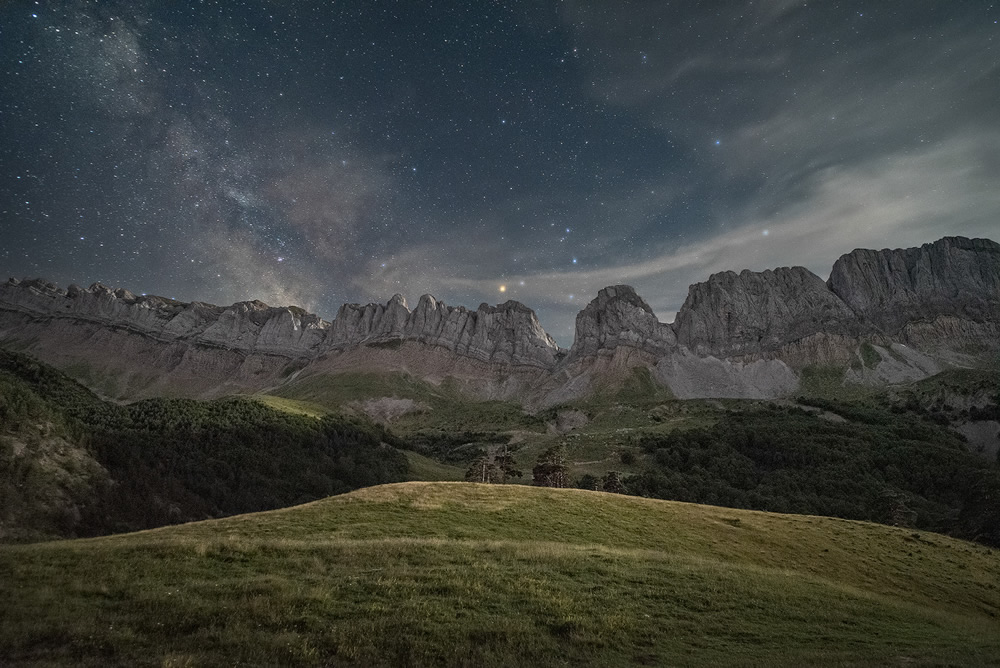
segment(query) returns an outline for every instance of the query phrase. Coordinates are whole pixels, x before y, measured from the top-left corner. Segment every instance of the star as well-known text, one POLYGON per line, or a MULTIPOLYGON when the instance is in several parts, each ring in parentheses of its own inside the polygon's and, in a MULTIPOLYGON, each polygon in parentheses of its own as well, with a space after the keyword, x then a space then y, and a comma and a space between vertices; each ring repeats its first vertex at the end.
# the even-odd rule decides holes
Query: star
POLYGON ((737 264, 755 270, 805 261, 823 267, 857 246, 928 241, 946 235, 989 236, 1000 206, 986 176, 1000 133, 998 92, 983 84, 996 59, 996 12, 975 3, 908 3, 905 24, 896 13, 870 10, 871 2, 803 3, 744 3, 641 3, 636 8, 605 2, 598 16, 587 3, 541 2, 552 23, 537 31, 514 27, 518 12, 506 3, 395 3, 392 21, 360 0, 290 4, 279 16, 272 3, 240 3, 238 11, 202 12, 188 3, 115 3, 113 22, 107 3, 78 2, 54 16, 40 2, 0 3, 0 80, 24 95, 0 97, 0 257, 10 275, 39 275, 62 285, 112 276, 121 287, 226 304, 250 295, 272 304, 296 299, 329 320, 345 302, 427 292, 466 306, 510 293, 547 314, 542 325, 566 346, 572 345, 577 293, 583 303, 608 283, 635 276, 636 290, 656 295, 665 314, 679 310, 689 285, 737 264), (764 244, 760 257, 747 258, 737 239, 770 240, 770 225, 778 225, 782 244, 764 244), (161 44, 183 25, 189 39, 161 44), (904 205, 911 216, 878 216, 904 205), (836 229, 858 230, 849 242, 836 229))

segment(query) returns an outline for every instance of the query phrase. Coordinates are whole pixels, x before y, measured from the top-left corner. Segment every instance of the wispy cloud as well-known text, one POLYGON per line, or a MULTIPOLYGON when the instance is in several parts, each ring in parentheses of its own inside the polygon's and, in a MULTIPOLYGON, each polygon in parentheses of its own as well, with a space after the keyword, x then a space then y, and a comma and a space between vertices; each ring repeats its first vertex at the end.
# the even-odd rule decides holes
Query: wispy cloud
MULTIPOLYGON (((390 266, 374 270, 358 280, 368 294, 387 294, 408 285, 443 297, 465 297, 470 301, 500 301, 513 297, 546 314, 542 323, 566 346, 572 341, 572 317, 601 287, 625 282, 637 288, 661 319, 669 322, 686 297, 688 286, 722 270, 760 270, 791 265, 805 266, 825 279, 835 259, 856 248, 906 247, 923 244, 944 235, 995 236, 1000 212, 1000 192, 995 188, 996 155, 1000 153, 1000 134, 960 136, 923 150, 875 159, 848 167, 830 166, 818 171, 799 187, 799 196, 763 216, 754 215, 752 203, 744 216, 734 220, 730 230, 701 240, 664 247, 655 257, 632 263, 625 258, 593 268, 541 273, 505 274, 468 279, 463 271, 447 272, 446 267, 426 265, 425 258, 440 249, 414 247, 396 256, 390 266)), ((487 246, 476 250, 489 255, 496 250, 487 246)), ((452 254, 459 266, 464 258, 452 254)))

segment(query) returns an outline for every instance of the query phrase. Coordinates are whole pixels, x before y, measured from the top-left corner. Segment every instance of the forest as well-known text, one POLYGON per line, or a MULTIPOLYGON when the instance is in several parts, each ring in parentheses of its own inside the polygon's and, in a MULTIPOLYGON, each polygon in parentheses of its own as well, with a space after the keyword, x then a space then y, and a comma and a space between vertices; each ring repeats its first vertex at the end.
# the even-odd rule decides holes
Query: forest
POLYGON ((33 534, 83 536, 136 530, 192 520, 285 507, 366 486, 403 480, 409 465, 397 447, 399 440, 380 426, 333 415, 318 419, 281 412, 247 398, 234 397, 210 401, 182 399, 153 399, 122 405, 106 402, 60 372, 21 355, 0 351, 0 510, 4 524, 31 527, 33 534), (81 474, 93 484, 81 485, 71 473, 81 474), (28 451, 28 456, 15 456, 15 450, 28 451))
POLYGON ((800 408, 768 404, 730 413, 711 427, 641 437, 640 444, 649 462, 644 471, 623 480, 627 494, 777 512, 825 515, 935 531, 1000 546, 1000 470, 996 464, 968 450, 962 437, 924 415, 881 405, 800 398, 802 404, 817 404, 841 420, 830 420, 800 408))

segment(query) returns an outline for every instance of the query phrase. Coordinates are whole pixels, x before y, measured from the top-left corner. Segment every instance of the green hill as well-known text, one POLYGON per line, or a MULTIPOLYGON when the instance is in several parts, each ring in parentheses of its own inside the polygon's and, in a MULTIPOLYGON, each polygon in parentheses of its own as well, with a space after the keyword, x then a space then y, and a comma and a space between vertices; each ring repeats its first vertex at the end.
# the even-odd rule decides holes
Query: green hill
POLYGON ((995 665, 1000 653, 1000 553, 987 547, 936 535, 866 523, 801 515, 780 515, 581 491, 458 483, 405 483, 369 488, 293 508, 95 539, 0 547, 0 663, 7 665, 493 665, 995 665))

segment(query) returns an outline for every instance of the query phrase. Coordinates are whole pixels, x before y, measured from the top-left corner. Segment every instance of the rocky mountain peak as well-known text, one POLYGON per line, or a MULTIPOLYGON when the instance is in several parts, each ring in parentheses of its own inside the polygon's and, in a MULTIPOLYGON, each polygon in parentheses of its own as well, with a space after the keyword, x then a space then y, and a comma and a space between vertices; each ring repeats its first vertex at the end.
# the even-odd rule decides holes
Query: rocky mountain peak
POLYGON ((432 294, 422 294, 419 299, 415 310, 435 310, 439 304, 432 294))
POLYGON ((660 354, 676 344, 674 334, 669 325, 659 322, 649 305, 641 298, 631 286, 617 285, 601 289, 596 297, 577 315, 575 338, 569 356, 573 359, 592 355, 603 349, 611 349, 621 346, 629 346, 660 354))
POLYGON ((498 313, 505 313, 509 312, 513 313, 530 314, 534 319, 534 311, 524 304, 515 300, 509 300, 495 306, 492 306, 484 302, 478 307, 477 311, 481 312, 498 313))
POLYGON ((600 290, 595 298, 588 306, 594 305, 599 309, 607 309, 609 305, 618 302, 629 305, 642 310, 653 316, 653 311, 646 301, 639 295, 632 286, 626 285, 615 285, 606 287, 600 290))
POLYGON ((1000 244, 989 240, 949 237, 915 249, 857 250, 840 257, 826 283, 804 267, 719 272, 691 286, 673 325, 660 323, 647 302, 629 285, 605 286, 577 316, 575 340, 567 358, 541 326, 533 310, 514 300, 470 310, 423 294, 412 311, 399 293, 384 303, 344 304, 330 323, 298 307, 271 307, 257 300, 222 306, 142 295, 96 283, 85 289, 73 284, 66 290, 41 279, 11 279, 0 286, 0 331, 5 339, 68 361, 106 356, 109 366, 144 375, 149 367, 168 373, 178 367, 181 382, 225 387, 233 367, 243 368, 246 388, 277 381, 289 358, 363 366, 420 364, 436 378, 461 368, 469 381, 516 394, 524 390, 511 377, 548 378, 552 400, 564 400, 590 388, 589 374, 603 365, 649 365, 657 379, 680 396, 769 396, 794 389, 798 380, 793 370, 819 364, 842 365, 864 382, 923 377, 948 364, 973 365, 1000 345, 1000 244), (433 355, 414 347, 420 345, 437 347, 433 355), (858 356, 862 345, 870 346, 867 360, 858 356))
POLYGON ((445 348, 458 354, 483 361, 546 367, 553 365, 559 347, 542 328, 533 311, 522 304, 511 300, 495 307, 483 303, 475 312, 461 306, 452 307, 426 293, 421 296, 414 310, 409 312, 402 297, 394 296, 387 304, 343 305, 334 321, 330 346, 342 348, 361 343, 374 343, 391 340, 410 340, 445 348))

